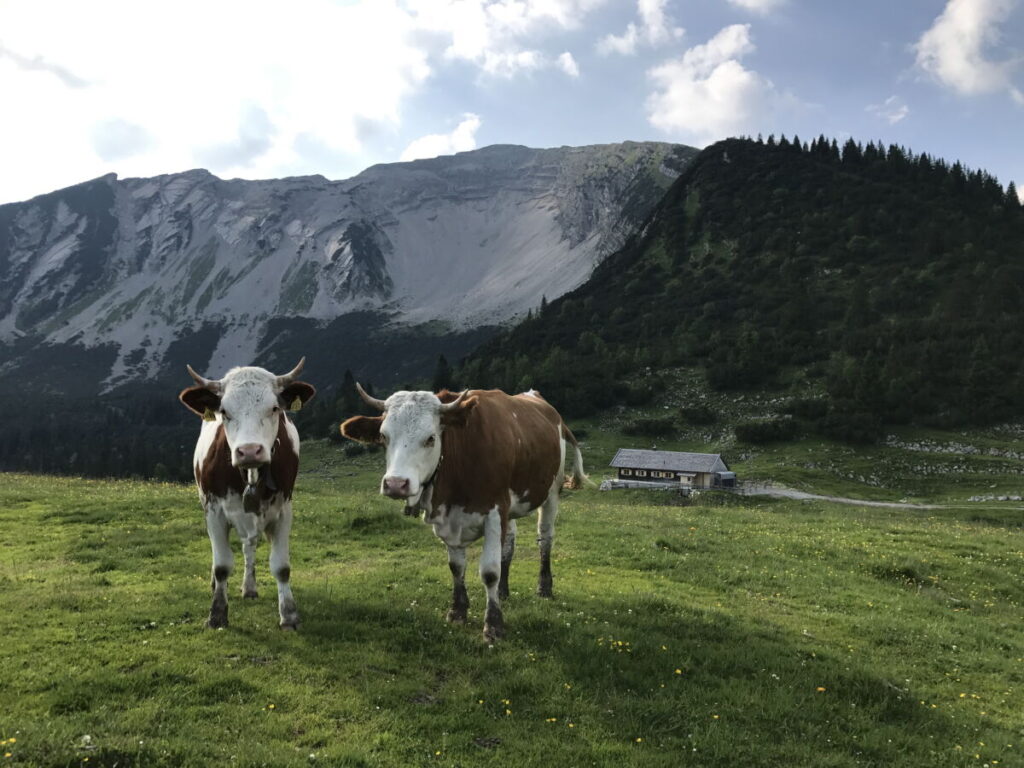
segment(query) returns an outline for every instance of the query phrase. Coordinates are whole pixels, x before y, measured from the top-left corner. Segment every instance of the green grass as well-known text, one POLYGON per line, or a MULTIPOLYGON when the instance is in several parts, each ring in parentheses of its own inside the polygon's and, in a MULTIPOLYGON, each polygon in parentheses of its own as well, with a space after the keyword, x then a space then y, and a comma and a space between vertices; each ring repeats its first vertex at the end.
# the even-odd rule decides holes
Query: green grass
MULTIPOLYGON (((79 766, 169 765, 537 766, 1024 766, 1023 547, 1015 513, 997 511, 980 520, 961 510, 921 512, 708 496, 695 506, 672 506, 666 496, 584 490, 564 495, 554 558, 555 601, 536 599, 536 549, 524 520, 505 613, 509 636, 493 649, 481 643, 482 586, 470 579, 470 622, 462 627, 443 622, 451 585, 443 549, 428 528, 373 492, 383 456, 343 459, 337 447, 318 443, 307 448, 296 499, 292 581, 304 625, 298 633, 280 633, 264 543, 258 551, 260 600, 242 601, 238 571, 231 579, 231 628, 215 632, 202 628, 209 604, 209 547, 195 491, 180 485, 0 475, 0 577, 4 622, 0 651, 0 742, 0 765, 79 766)), ((586 449, 590 469, 600 469, 601 437, 594 435, 586 449)))

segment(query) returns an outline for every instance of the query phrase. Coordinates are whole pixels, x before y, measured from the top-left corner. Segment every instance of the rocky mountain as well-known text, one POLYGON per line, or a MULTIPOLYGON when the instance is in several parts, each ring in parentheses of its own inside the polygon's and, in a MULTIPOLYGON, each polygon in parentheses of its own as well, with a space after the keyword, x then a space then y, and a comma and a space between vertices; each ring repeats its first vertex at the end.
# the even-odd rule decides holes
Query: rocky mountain
POLYGON ((234 365, 256 362, 283 365, 305 353, 334 378, 349 367, 382 381, 404 375, 428 375, 437 353, 463 354, 496 326, 581 285, 603 258, 620 248, 697 151, 677 144, 628 143, 551 150, 499 145, 436 159, 374 166, 349 180, 333 181, 317 176, 262 181, 222 180, 202 170, 142 179, 119 179, 113 174, 24 202, 0 206, 0 388, 29 381, 44 389, 82 395, 179 374, 185 360, 215 376, 234 365))

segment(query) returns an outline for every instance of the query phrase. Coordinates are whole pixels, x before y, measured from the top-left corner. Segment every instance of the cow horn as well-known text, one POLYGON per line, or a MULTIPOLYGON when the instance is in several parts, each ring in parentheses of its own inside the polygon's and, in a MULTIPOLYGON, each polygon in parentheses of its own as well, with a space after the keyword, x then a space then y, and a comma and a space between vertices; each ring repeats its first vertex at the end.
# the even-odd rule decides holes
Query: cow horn
POLYGON ((462 391, 454 401, 442 404, 440 408, 441 413, 449 412, 454 410, 458 407, 468 394, 469 390, 468 389, 462 391))
POLYGON ((277 377, 277 385, 282 388, 285 387, 293 382, 304 367, 305 357, 303 356, 295 367, 288 373, 277 377))
POLYGON ((357 381, 356 384, 356 388, 362 399, 369 405, 383 412, 386 408, 385 401, 374 397, 366 393, 365 391, 357 381))
POLYGON ((219 392, 221 389, 221 381, 208 379, 199 374, 188 364, 186 364, 187 371, 198 385, 214 392, 219 392))

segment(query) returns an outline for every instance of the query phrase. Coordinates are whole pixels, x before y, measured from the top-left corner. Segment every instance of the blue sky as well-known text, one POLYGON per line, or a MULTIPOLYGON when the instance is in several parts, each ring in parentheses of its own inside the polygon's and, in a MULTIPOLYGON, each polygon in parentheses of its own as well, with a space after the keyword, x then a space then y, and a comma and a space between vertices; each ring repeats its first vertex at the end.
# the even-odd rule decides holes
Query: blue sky
POLYGON ((638 140, 666 140, 701 146, 731 135, 764 133, 883 140, 983 168, 1024 188, 1024 0, 860 0, 856 3, 807 0, 307 0, 286 4, 264 0, 178 0, 174 5, 121 0, 1 0, 0 10, 0 202, 19 200, 109 172, 142 177, 202 166, 223 177, 263 178, 316 173, 343 179, 374 163, 449 153, 497 143, 555 146, 638 140))

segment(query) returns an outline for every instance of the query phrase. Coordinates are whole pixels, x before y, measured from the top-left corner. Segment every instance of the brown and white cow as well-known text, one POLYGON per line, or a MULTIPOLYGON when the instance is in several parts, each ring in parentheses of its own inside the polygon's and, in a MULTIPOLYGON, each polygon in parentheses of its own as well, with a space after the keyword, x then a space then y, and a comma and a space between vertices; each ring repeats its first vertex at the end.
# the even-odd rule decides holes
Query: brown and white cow
POLYGON ((214 629, 228 625, 227 583, 234 561, 228 530, 233 526, 241 538, 245 564, 242 597, 257 598, 254 557, 259 534, 265 534, 270 542, 270 569, 277 581, 280 628, 296 630, 300 621, 290 586, 289 536, 292 524, 292 494, 298 469, 300 443, 297 431, 285 412, 298 409, 315 395, 315 388, 296 379, 304 364, 304 357, 292 371, 279 377, 260 367, 234 367, 220 380, 205 379, 188 366, 188 371, 197 384, 180 392, 179 400, 204 419, 194 455, 194 471, 212 548, 212 603, 207 626, 214 629))
POLYGON ((467 544, 484 537, 479 573, 488 593, 483 635, 491 643, 505 632, 499 600, 508 596, 508 571, 515 550, 516 520, 539 508, 537 528, 541 562, 537 594, 552 597, 550 556, 567 443, 575 448, 574 480, 585 480, 578 443, 555 409, 535 392, 512 396, 497 390, 466 390, 462 394, 400 391, 381 401, 368 395, 357 385, 364 400, 384 413, 379 417, 351 417, 340 426, 346 438, 364 442, 382 442, 386 447, 387 468, 379 489, 384 495, 405 501, 407 514, 420 514, 446 546, 453 580, 452 605, 447 615, 448 621, 465 622, 469 601, 464 582, 467 544))

